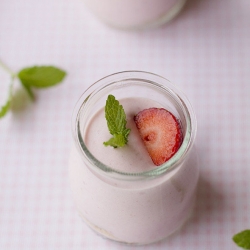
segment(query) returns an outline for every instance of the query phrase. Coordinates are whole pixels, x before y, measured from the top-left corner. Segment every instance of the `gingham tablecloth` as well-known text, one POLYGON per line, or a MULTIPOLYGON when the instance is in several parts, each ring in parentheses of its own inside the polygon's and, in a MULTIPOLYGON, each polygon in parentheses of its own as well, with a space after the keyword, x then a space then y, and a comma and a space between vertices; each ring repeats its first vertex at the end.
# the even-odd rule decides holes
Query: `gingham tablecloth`
MULTIPOLYGON (((112 73, 127 70, 141 70, 160 74, 176 84, 185 92, 194 107, 198 122, 198 132, 196 143, 200 160, 201 177, 198 189, 198 197, 194 215, 188 224, 177 234, 156 244, 140 247, 148 250, 183 249, 187 250, 238 249, 231 239, 234 233, 250 227, 250 75, 250 0, 190 0, 182 13, 169 24, 157 29, 147 31, 129 32, 115 30, 99 22, 85 7, 81 0, 45 0, 41 1, 23 0, 1 0, 0 5, 0 57, 14 72, 26 66, 39 65, 56 65, 68 71, 67 79, 61 84, 49 89, 36 91, 37 99, 35 103, 26 102, 23 106, 14 108, 4 119, 0 120, 0 250, 75 249, 109 250, 116 249, 137 249, 135 247, 118 244, 95 235, 79 218, 71 198, 68 180, 68 156, 72 144, 71 133, 71 116, 74 105, 82 92, 91 84, 102 77, 112 73)), ((7 96, 9 77, 4 71, 0 70, 0 100, 2 104, 7 96)))

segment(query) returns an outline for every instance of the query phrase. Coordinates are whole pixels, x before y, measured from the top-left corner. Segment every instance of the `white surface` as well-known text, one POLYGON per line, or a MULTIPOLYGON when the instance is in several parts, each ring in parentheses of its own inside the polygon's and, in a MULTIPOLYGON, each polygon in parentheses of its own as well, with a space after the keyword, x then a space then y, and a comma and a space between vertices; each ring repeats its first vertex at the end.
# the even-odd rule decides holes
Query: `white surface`
MULTIPOLYGON (((26 66, 50 64, 62 67, 69 73, 64 83, 51 89, 36 91, 37 101, 24 109, 13 112, 0 121, 0 249, 133 249, 133 247, 119 245, 96 236, 90 229, 81 222, 74 208, 69 189, 68 178, 68 159, 71 142, 71 131, 70 124, 73 107, 81 93, 91 84, 102 77, 115 72, 132 69, 148 71, 162 75, 178 85, 186 94, 192 103, 196 112, 198 121, 198 134, 196 142, 200 158, 201 174, 196 210, 193 218, 180 233, 163 242, 140 248, 145 249, 238 249, 231 240, 233 234, 250 226, 250 166, 250 119, 249 115, 250 105, 250 31, 250 0, 190 0, 184 11, 173 21, 160 29, 143 32, 124 32, 112 29, 98 22, 85 8, 81 1, 60 1, 2 0, 0 4, 0 57, 14 72, 26 66)), ((0 101, 4 102, 7 92, 8 77, 5 72, 0 71, 0 101)))

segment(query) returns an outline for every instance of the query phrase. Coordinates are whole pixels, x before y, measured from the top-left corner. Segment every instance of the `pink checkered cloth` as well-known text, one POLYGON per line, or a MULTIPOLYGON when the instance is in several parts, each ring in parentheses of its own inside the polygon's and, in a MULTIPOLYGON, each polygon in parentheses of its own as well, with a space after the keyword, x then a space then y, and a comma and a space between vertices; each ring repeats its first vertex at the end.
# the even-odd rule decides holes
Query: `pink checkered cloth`
MULTIPOLYGON (((68 179, 68 157, 72 142, 71 137, 71 116, 74 105, 82 92, 91 84, 102 77, 112 73, 127 70, 144 70, 162 75, 178 85, 187 95, 194 107, 198 121, 198 132, 196 144, 200 160, 201 177, 198 189, 198 198, 193 217, 181 231, 168 239, 153 245, 141 247, 141 249, 201 250, 222 249, 238 249, 231 239, 236 232, 250 227, 250 85, 249 81, 250 77, 250 0, 244 0, 190 0, 182 13, 170 23, 158 29, 148 31, 130 32, 115 30, 99 22, 85 7, 83 2, 76 0, 31 1, 2 0, 0 4, 0 57, 14 72, 26 66, 50 64, 64 68, 69 73, 64 83, 54 88, 36 91, 37 101, 33 104, 27 102, 25 108, 16 108, 0 122, 0 249, 7 250, 65 249, 126 250, 135 248, 115 243, 97 236, 82 222, 75 209, 70 194, 68 179)), ((6 73, 0 69, 0 99, 3 104, 7 94, 9 79, 6 73)))

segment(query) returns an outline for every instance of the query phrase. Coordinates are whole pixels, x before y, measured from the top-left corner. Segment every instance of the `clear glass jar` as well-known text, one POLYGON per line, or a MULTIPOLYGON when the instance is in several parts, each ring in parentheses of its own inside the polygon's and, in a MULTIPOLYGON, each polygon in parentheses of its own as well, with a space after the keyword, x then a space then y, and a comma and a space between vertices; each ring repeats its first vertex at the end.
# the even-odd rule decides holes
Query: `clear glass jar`
POLYGON ((181 10, 185 4, 186 0, 101 0, 103 1, 95 0, 84 0, 87 7, 101 20, 105 23, 114 27, 124 29, 138 29, 149 28, 153 27, 158 26, 169 21, 177 15, 181 10))
POLYGON ((75 107, 72 122, 74 145, 71 153, 69 173, 72 192, 75 203, 80 216, 95 232, 109 239, 129 244, 148 244, 165 238, 181 227, 190 216, 194 205, 199 172, 196 153, 193 146, 196 133, 196 119, 192 108, 186 97, 172 84, 164 78, 157 75, 145 72, 132 71, 117 73, 103 78, 89 87, 80 98, 75 107), (104 107, 108 93, 112 94, 119 100, 125 98, 145 98, 156 101, 175 115, 180 122, 183 134, 183 141, 181 146, 174 156, 160 166, 144 171, 137 171, 136 166, 140 163, 134 162, 134 171, 123 171, 118 167, 111 167, 100 162, 89 150, 84 141, 90 117, 104 107))

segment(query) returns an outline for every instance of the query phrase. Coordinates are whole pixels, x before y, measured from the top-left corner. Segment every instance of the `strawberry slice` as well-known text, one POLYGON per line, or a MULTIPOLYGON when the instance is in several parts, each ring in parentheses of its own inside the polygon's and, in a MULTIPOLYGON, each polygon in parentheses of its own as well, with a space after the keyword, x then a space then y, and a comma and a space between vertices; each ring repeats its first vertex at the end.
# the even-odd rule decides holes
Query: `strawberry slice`
POLYGON ((153 162, 157 166, 161 165, 172 157, 176 153, 180 146, 182 142, 182 134, 181 130, 180 125, 175 116, 171 113, 165 109, 161 108, 150 108, 142 111, 137 114, 134 118, 135 123, 138 129, 140 135, 153 162))

